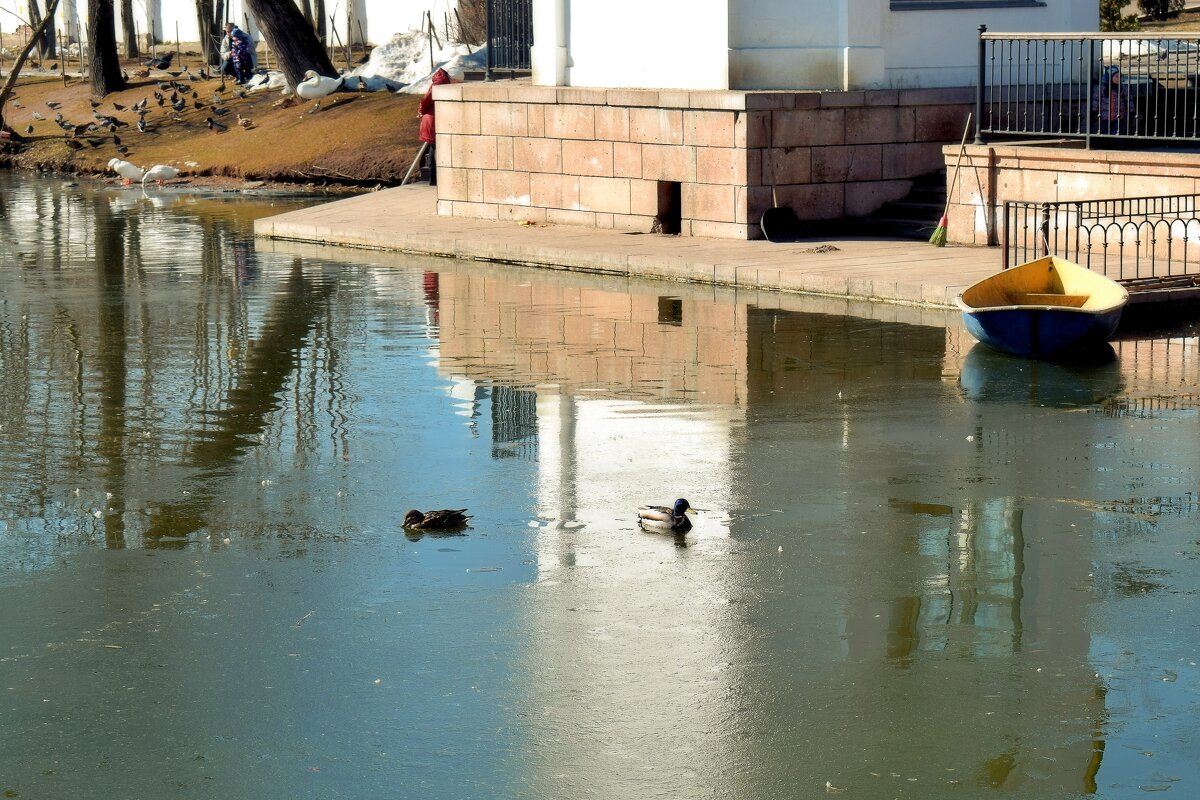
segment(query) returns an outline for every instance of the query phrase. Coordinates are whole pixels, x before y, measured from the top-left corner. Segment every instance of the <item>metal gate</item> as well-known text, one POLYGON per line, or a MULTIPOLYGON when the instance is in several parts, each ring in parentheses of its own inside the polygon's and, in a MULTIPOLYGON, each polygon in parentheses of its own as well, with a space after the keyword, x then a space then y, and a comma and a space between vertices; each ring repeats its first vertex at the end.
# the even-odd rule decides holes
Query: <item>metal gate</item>
POLYGON ((533 43, 532 12, 532 0, 487 0, 487 13, 486 17, 488 46, 487 61, 487 79, 494 79, 494 71, 517 72, 527 72, 531 69, 530 50, 533 43))

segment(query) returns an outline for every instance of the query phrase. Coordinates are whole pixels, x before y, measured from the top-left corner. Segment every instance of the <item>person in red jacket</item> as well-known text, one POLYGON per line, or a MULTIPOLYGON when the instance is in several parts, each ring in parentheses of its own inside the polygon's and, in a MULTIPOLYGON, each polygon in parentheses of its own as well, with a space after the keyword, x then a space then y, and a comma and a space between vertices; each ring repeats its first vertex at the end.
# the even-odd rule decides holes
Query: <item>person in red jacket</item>
POLYGON ((433 87, 450 83, 452 77, 443 69, 439 68, 432 74, 430 86, 420 102, 418 109, 418 114, 420 118, 419 140, 428 145, 425 157, 425 168, 428 172, 430 186, 436 185, 435 130, 434 110, 435 105, 432 95, 433 87))

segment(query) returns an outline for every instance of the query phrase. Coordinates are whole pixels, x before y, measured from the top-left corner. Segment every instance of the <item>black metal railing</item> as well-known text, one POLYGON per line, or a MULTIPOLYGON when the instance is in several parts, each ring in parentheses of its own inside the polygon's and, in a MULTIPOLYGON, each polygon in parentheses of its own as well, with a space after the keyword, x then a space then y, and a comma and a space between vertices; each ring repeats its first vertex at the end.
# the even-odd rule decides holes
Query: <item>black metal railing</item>
POLYGON ((533 43, 532 0, 487 0, 486 18, 488 47, 487 52, 487 80, 493 80, 496 71, 523 72, 531 69, 530 50, 533 43))
POLYGON ((1184 195, 1043 203, 1018 201, 1004 202, 1002 231, 1003 267, 1007 268, 1047 254, 1060 256, 1119 281, 1132 281, 1200 274, 1200 195, 1184 195))
POLYGON ((1093 140, 1132 139, 1200 141, 1200 34, 1149 35, 1129 34, 1023 34, 989 33, 980 25, 976 106, 976 144, 998 136, 1080 138, 1092 146, 1093 140))

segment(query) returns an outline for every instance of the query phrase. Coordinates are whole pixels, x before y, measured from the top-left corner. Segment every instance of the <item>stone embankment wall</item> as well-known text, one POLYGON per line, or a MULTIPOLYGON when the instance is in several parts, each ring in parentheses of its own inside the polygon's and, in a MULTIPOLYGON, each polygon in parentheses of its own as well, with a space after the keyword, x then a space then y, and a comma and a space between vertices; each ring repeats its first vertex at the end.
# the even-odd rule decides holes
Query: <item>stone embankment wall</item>
MULTIPOLYGON (((1004 244, 1004 203, 1011 201, 1038 203, 1196 195, 1200 190, 1200 154, 1122 150, 1086 150, 1078 140, 966 146, 958 179, 950 198, 948 241, 968 245, 1004 244)), ((1112 252, 1124 238, 1127 258, 1155 251, 1175 262, 1200 260, 1200 223, 1194 221, 1185 225, 1175 219, 1200 217, 1200 209, 1184 200, 1171 208, 1181 208, 1184 213, 1168 215, 1162 222, 1138 232, 1129 227, 1129 219, 1117 216, 1086 221, 1085 226, 1077 226, 1070 208, 1061 209, 1056 222, 1069 233, 1072 248, 1077 238, 1081 254, 1091 246, 1094 254, 1101 257, 1106 247, 1112 252), (1171 236, 1166 235, 1166 226, 1171 225, 1171 236)), ((959 145, 943 148, 948 186, 952 181, 959 145)), ((1012 229, 1010 236, 1038 235, 1012 229)))
POLYGON ((780 205, 793 207, 804 221, 864 215, 910 192, 913 178, 942 168, 942 144, 958 141, 974 95, 971 89, 894 90, 835 92, 666 91, 543 87, 500 82, 455 84, 435 89, 438 144, 439 215, 556 223, 641 232, 655 230, 676 216, 681 234, 744 239, 761 237, 758 220, 773 204, 773 186, 780 205))

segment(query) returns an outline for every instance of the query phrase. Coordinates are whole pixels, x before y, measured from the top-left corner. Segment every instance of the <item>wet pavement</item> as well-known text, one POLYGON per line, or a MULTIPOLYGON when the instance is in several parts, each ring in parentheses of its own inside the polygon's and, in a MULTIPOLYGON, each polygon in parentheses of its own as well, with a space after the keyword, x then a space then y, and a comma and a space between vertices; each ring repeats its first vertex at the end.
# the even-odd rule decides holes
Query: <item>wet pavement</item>
POLYGON ((559 225, 526 224, 437 215, 436 189, 422 185, 409 185, 269 216, 255 222, 255 233, 266 238, 444 256, 597 273, 620 277, 645 277, 777 292, 799 292, 869 301, 952 308, 957 295, 969 285, 1001 269, 1000 253, 996 248, 934 247, 923 241, 819 236, 793 244, 642 234, 559 225))

